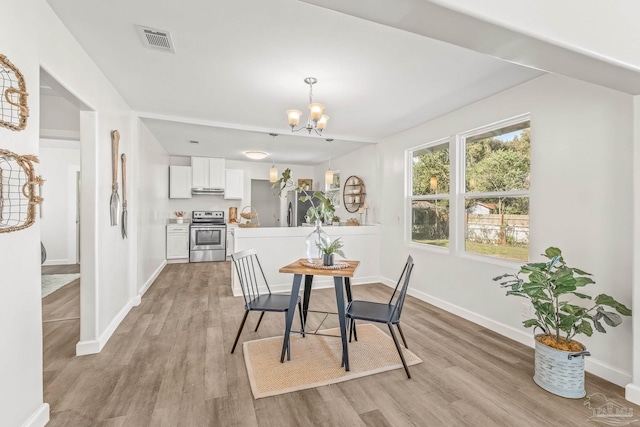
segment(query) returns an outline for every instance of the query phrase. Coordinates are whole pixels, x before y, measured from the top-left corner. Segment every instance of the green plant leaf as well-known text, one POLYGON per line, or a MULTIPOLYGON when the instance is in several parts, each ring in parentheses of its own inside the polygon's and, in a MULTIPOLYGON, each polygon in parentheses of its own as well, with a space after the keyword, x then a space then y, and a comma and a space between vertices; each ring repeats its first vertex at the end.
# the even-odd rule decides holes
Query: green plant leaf
POLYGON ((524 326, 524 327, 529 328, 535 326, 539 327, 542 329, 544 329, 543 325, 536 319, 529 319, 522 322, 524 326))
POLYGON ((547 248, 544 255, 548 258, 550 259, 559 256, 561 256, 561 250, 555 247, 550 247, 548 248, 547 248))
POLYGON ((622 323, 622 317, 618 314, 613 312, 609 312, 605 311, 602 307, 598 307, 597 312, 598 310, 598 313, 602 318, 606 324, 612 327, 616 327, 622 323))
POLYGON ((593 332, 593 330, 591 326, 586 320, 582 320, 582 321, 575 329, 575 333, 578 334, 578 333, 587 335, 588 336, 592 336, 593 332))
POLYGON ((606 333, 606 331, 605 329, 599 321, 599 319, 595 317, 594 317, 591 319, 596 330, 601 333, 606 333))
POLYGON ((598 305, 602 305, 611 307, 615 309, 619 313, 626 316, 630 316, 632 314, 632 310, 631 310, 624 305, 615 300, 614 298, 605 294, 601 294, 597 296, 594 301, 598 305))
POLYGON ((591 299, 591 296, 584 294, 576 292, 572 292, 574 295, 580 298, 585 299, 591 299))
MULTIPOLYGON (((575 279, 575 286, 580 287, 585 286, 588 284, 595 283, 595 281, 588 277, 578 277, 576 278, 575 279)), ((581 274, 583 273, 579 273, 577 274, 581 274)))
POLYGON ((575 268, 573 268, 573 269, 576 274, 583 275, 587 275, 591 276, 591 274, 579 269, 575 268))

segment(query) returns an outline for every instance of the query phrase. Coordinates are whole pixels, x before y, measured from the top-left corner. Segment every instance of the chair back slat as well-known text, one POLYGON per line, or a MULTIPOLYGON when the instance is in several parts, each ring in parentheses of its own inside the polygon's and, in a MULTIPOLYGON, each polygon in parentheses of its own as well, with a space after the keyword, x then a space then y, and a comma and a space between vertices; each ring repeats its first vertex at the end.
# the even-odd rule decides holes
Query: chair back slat
POLYGON ((259 297, 261 293, 260 291, 261 287, 266 288, 266 293, 271 293, 267 280, 260 263, 255 249, 251 249, 235 253, 231 255, 232 260, 235 266, 245 302, 246 306, 253 300, 259 297))
POLYGON ((412 256, 408 256, 407 261, 402 272, 389 302, 389 304, 393 304, 394 308, 391 314, 391 320, 399 320, 403 307, 410 279, 414 264, 412 256))

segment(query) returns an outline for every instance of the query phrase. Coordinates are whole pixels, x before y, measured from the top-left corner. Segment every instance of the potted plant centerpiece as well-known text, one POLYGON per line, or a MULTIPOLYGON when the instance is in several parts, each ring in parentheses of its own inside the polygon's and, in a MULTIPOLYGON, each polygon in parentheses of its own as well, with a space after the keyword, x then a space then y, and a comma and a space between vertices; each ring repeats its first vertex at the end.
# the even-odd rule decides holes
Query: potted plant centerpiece
POLYGON ((545 390, 564 397, 579 398, 586 396, 584 385, 584 356, 590 355, 584 345, 573 339, 577 334, 591 336, 594 330, 606 333, 603 323, 614 328, 623 322, 621 315, 630 316, 633 311, 606 294, 599 294, 594 298, 582 292, 582 288, 595 282, 590 278, 591 274, 576 268, 569 267, 565 262, 560 249, 550 246, 543 255, 550 261, 538 263, 530 263, 523 265, 517 274, 505 274, 494 278, 502 287, 508 289, 506 294, 525 298, 531 301, 536 317, 522 322, 528 328, 540 329, 542 333, 535 336, 535 370, 534 381, 545 390), (606 310, 605 307, 616 311, 606 310))
POLYGON ((334 266, 334 255, 336 254, 341 256, 344 258, 345 256, 342 250, 343 244, 341 238, 337 238, 332 242, 328 239, 321 237, 316 244, 317 248, 321 251, 322 255, 322 261, 324 266, 334 266))
MULTIPOLYGON (((328 246, 331 242, 329 237, 322 227, 322 223, 331 221, 335 212, 335 208, 331 201, 320 192, 318 191, 313 192, 302 187, 298 186, 295 191, 302 194, 299 199, 304 202, 309 201, 312 206, 308 209, 307 214, 309 221, 315 223, 314 229, 309 235, 306 240, 306 247, 307 261, 311 263, 322 257, 322 253, 319 249, 318 244, 323 238, 327 243, 328 246)), ((290 168, 286 168, 283 172, 281 176, 272 186, 273 189, 278 188, 280 196, 285 188, 293 185, 290 168)))

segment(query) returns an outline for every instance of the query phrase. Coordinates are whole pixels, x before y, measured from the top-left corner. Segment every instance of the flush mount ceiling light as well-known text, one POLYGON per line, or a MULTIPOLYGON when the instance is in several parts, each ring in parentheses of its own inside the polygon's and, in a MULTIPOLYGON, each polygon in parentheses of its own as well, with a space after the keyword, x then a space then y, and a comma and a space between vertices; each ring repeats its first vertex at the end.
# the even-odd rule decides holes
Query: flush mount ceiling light
POLYGON ((300 110, 287 110, 286 112, 289 124, 291 126, 292 132, 295 132, 306 129, 310 135, 312 129, 316 134, 321 135, 326 126, 329 116, 323 114, 325 107, 323 104, 313 103, 313 96, 312 89, 314 84, 317 83, 317 79, 313 77, 308 77, 303 80, 309 85, 309 103, 308 107, 309 111, 309 117, 306 126, 303 126, 297 129, 295 128, 299 123, 302 113, 300 110))
POLYGON ((265 152, 259 151, 247 151, 243 154, 247 157, 254 160, 260 160, 265 158, 269 155, 265 152))

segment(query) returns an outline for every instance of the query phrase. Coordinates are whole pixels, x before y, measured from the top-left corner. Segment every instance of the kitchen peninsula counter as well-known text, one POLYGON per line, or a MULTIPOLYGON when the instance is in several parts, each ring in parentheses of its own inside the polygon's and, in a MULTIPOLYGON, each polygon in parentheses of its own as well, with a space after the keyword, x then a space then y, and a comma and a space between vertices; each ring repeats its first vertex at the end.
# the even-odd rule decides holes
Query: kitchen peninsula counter
MULTIPOLYGON (((306 238, 313 231, 314 227, 305 227, 279 227, 233 228, 234 251, 238 252, 253 248, 257 250, 258 255, 272 292, 286 292, 290 291, 292 280, 292 275, 279 273, 279 268, 301 258, 306 256, 306 238)), ((344 244, 343 250, 347 259, 357 260, 361 263, 352 281, 352 284, 376 282, 380 280, 380 225, 368 225, 366 226, 323 226, 324 231, 333 239, 340 237, 344 244)), ((314 288, 334 286, 331 278, 316 276, 314 280, 314 288)), ((241 295, 241 290, 238 283, 236 273, 232 271, 232 284, 234 295, 241 295)), ((340 261, 342 257, 336 256, 336 261, 340 261)))

